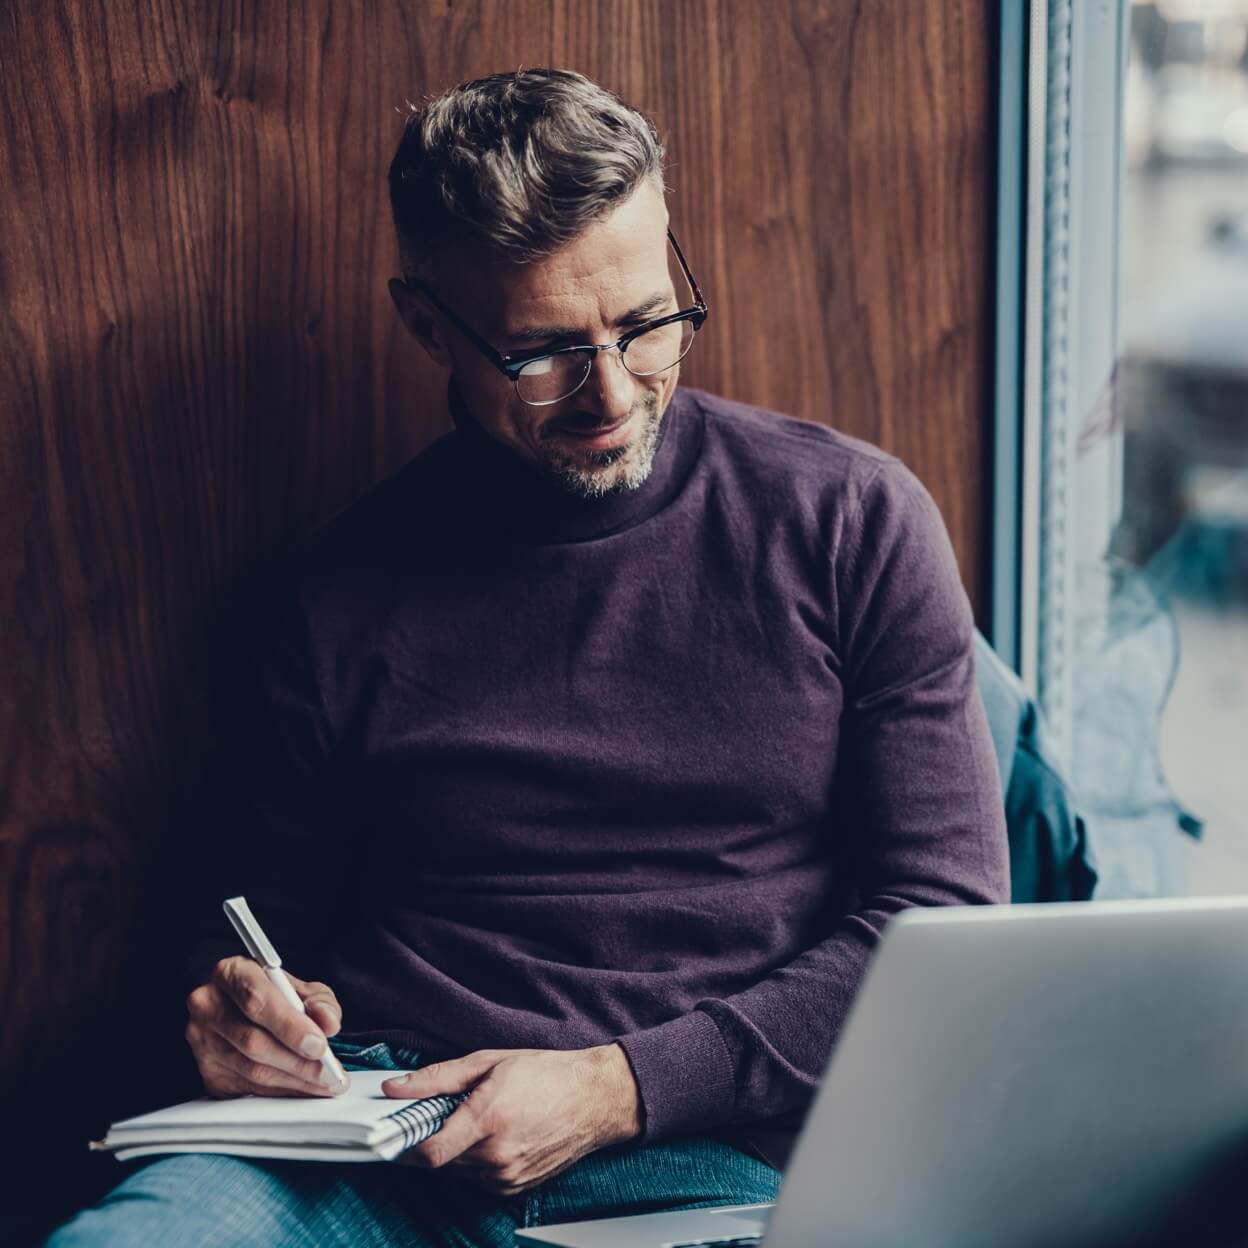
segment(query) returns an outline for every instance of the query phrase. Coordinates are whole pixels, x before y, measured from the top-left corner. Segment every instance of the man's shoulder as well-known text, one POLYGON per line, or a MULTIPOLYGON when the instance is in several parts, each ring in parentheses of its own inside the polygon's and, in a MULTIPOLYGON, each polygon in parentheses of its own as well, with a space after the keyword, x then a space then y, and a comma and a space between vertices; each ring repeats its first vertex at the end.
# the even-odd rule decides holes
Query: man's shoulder
POLYGON ((872 475, 884 463, 898 463, 897 458, 874 444, 819 423, 687 387, 684 392, 704 411, 709 436, 731 454, 784 469, 807 470, 813 465, 826 471, 831 466, 872 475))
POLYGON ((900 458, 871 443, 821 424, 691 389, 687 393, 705 413, 705 447, 727 489, 739 503, 769 516, 803 514, 820 529, 831 521, 840 532, 870 530, 882 541, 886 529, 900 539, 910 540, 925 533, 934 538, 943 536, 944 523, 927 487, 900 458))
POLYGON ((685 392, 705 414, 706 449, 713 458, 758 480, 770 480, 800 489, 804 484, 821 495, 846 490, 856 493, 888 467, 906 472, 899 459, 876 445, 823 424, 689 388, 685 392))

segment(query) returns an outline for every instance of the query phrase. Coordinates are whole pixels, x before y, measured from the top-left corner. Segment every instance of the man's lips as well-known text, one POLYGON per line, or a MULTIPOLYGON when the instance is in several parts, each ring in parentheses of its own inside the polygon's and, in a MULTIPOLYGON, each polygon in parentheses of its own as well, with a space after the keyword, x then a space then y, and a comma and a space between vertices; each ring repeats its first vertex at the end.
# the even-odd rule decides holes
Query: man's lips
POLYGON ((583 430, 567 425, 557 426, 555 436, 564 436, 572 438, 589 449, 609 449, 627 441, 627 431, 633 419, 631 415, 614 425, 583 430))

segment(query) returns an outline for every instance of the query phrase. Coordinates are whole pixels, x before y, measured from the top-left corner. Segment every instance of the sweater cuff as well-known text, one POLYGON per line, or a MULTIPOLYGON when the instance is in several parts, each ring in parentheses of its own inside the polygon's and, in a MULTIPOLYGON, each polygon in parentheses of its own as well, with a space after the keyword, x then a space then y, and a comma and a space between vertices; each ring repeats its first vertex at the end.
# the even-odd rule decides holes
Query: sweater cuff
POLYGON ((697 1132, 720 1124, 730 1117, 736 1101, 732 1061, 718 1027, 709 1014, 698 1009, 649 1029, 617 1038, 625 1053, 638 1087, 643 1119, 641 1141, 647 1143, 681 1134, 697 1132))

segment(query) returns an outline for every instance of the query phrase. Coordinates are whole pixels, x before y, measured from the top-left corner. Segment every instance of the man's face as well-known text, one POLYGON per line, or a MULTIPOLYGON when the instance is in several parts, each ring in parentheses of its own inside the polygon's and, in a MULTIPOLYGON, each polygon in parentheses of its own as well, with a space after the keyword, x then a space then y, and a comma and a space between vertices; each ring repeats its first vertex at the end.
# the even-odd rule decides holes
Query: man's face
MULTIPOLYGON (((436 269, 429 282, 441 299, 503 354, 544 347, 610 343, 644 322, 680 309, 668 263, 667 212, 661 192, 647 181, 623 203, 556 254, 527 264, 486 262, 461 255, 436 269)), ((635 377, 624 368, 618 352, 599 353, 584 385, 572 395, 549 406, 535 407, 520 401, 513 386, 466 337, 409 288, 395 282, 391 290, 408 327, 438 362, 449 367, 470 413, 491 434, 527 460, 542 467, 569 492, 588 498, 639 487, 649 475, 662 418, 678 381, 679 366, 653 377, 635 377)))

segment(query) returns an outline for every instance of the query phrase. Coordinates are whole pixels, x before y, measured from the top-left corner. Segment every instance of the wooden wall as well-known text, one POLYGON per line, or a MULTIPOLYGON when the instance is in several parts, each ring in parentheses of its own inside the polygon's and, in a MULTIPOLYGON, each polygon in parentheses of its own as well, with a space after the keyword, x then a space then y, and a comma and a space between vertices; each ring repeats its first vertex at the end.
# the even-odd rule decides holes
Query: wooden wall
MULTIPOLYGON (((0 18, 0 890, 0 1085, 5 1125, 53 1110, 66 1147, 8 1173, 75 1173, 84 1135, 114 1104, 118 1079, 143 1067, 168 1041, 137 1003, 159 998, 163 925, 176 910, 187 862, 180 811, 221 728, 213 704, 229 595, 257 562, 398 466, 446 426, 442 385, 400 330, 384 288, 396 265, 383 183, 405 102, 489 71, 546 64, 580 69, 651 113, 669 140, 673 222, 715 311, 684 373, 689 383, 838 426, 895 450, 923 476, 945 512, 973 600, 985 603, 992 8, 988 0, 298 0, 258 4, 242 0, 10 0, 0 18)), ((34 1202, 34 1186, 8 1182, 7 1202, 34 1202)))

